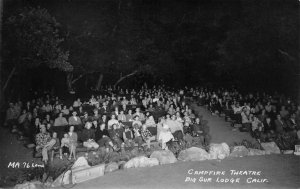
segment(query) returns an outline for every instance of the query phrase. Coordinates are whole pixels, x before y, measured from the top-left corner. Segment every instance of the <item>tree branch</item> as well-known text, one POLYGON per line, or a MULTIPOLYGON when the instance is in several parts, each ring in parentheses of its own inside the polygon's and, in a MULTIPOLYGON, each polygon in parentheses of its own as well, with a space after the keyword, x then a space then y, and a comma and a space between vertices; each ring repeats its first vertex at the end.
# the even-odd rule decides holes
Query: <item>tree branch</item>
POLYGON ((16 71, 16 66, 15 66, 10 73, 2 89, 2 91, 6 91, 5 90, 7 87, 9 82, 16 71))
POLYGON ((287 56, 291 61, 294 61, 297 60, 286 52, 280 49, 277 50, 283 55, 287 56))
POLYGON ((72 84, 73 84, 80 79, 85 75, 87 74, 80 74, 78 77, 73 80, 72 79, 72 84))
POLYGON ((119 79, 114 85, 115 88, 119 83, 125 79, 134 75, 138 73, 138 70, 135 70, 135 71, 131 73, 119 78, 119 79))

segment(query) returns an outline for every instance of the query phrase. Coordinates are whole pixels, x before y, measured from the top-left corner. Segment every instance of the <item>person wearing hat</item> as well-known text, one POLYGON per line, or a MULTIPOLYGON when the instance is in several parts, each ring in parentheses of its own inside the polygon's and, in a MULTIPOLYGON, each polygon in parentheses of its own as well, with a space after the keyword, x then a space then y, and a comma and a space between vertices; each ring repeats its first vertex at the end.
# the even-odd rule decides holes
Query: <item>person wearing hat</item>
POLYGON ((77 112, 75 111, 73 111, 72 114, 72 116, 68 118, 69 125, 78 126, 78 125, 82 125, 82 121, 81 121, 80 117, 77 116, 77 112))
POLYGON ((166 142, 172 141, 174 140, 174 136, 172 134, 168 125, 167 124, 163 124, 162 130, 160 132, 158 138, 158 140, 161 144, 163 150, 167 150, 168 148, 166 144, 168 143, 166 142))

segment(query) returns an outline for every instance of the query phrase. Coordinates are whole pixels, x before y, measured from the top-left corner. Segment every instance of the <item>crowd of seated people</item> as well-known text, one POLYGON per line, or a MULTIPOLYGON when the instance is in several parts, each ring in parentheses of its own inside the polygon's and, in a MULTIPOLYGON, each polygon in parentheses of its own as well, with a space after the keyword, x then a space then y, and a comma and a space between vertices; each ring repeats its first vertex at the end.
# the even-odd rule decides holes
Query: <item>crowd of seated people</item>
POLYGON ((196 90, 196 95, 199 96, 199 103, 202 105, 206 105, 213 115, 225 115, 226 119, 242 125, 239 131, 248 132, 260 142, 268 142, 273 141, 283 136, 288 137, 290 141, 299 141, 300 137, 300 105, 295 103, 291 99, 277 93, 271 95, 256 93, 257 94, 249 93, 244 95, 240 93, 235 89, 231 90, 222 89, 214 91, 210 91, 203 88, 196 90))
POLYGON ((193 91, 189 89, 181 90, 168 90, 163 87, 155 87, 151 89, 143 89, 139 91, 124 89, 114 91, 109 88, 100 95, 93 95, 88 99, 83 101, 79 98, 74 101, 71 105, 67 104, 59 98, 51 96, 50 94, 42 95, 26 102, 25 107, 21 101, 14 104, 10 103, 7 111, 5 124, 11 131, 19 136, 19 140, 26 140, 28 148, 34 148, 36 153, 41 153, 43 161, 47 164, 49 153, 53 161, 53 153, 58 152, 61 159, 65 157, 71 160, 72 158, 76 159, 76 151, 79 145, 92 150, 96 150, 101 147, 108 151, 117 151, 136 146, 142 151, 144 144, 146 149, 150 148, 151 141, 158 141, 163 149, 168 149, 168 144, 172 141, 181 143, 184 139, 185 134, 189 134, 195 137, 199 137, 204 145, 208 145, 210 141, 208 126, 203 124, 195 115, 189 104, 186 101, 184 93, 193 91))

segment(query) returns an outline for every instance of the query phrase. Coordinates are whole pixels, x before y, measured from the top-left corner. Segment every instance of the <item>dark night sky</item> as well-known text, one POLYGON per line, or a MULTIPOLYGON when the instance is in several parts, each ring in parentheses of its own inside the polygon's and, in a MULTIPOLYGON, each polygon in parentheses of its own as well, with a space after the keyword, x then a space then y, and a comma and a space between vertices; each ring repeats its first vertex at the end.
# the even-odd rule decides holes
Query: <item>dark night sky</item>
MULTIPOLYGON (((299 5, 298 1, 260 0, 239 0, 223 1, 219 0, 183 1, 159 0, 113 0, 91 1, 76 0, 42 1, 38 0, 24 1, 6 1, 4 12, 5 18, 10 15, 19 7, 30 6, 46 8, 51 15, 55 17, 65 31, 69 33, 71 37, 67 41, 65 47, 70 50, 70 62, 76 66, 84 61, 88 63, 85 66, 97 69, 94 62, 99 62, 99 58, 105 62, 116 62, 124 72, 131 72, 131 65, 148 64, 159 69, 154 75, 171 82, 175 85, 198 84, 202 82, 225 83, 234 83, 254 89, 273 90, 278 90, 290 93, 295 93, 297 76, 299 68, 299 5), (128 52, 130 65, 123 59, 122 51, 128 52), (77 36, 85 36, 80 43, 74 43, 74 38, 81 38, 77 36), (282 51, 286 52, 289 56, 295 58, 295 62, 291 61, 282 51), (143 51, 137 48, 143 43, 143 51), (79 52, 84 52, 82 56, 77 56, 79 52)), ((114 73, 104 71, 108 78, 117 78, 120 72, 116 69, 114 73)))

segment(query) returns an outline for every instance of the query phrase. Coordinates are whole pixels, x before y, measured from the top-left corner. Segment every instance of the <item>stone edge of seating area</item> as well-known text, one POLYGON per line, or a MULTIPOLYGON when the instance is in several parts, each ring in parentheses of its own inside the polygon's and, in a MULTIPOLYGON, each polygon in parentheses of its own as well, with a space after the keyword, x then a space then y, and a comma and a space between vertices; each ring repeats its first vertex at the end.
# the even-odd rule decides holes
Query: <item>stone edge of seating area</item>
MULTIPOLYGON (((87 171, 101 165, 103 168, 100 169, 101 173, 98 173, 98 176, 92 178, 92 179, 108 174, 115 171, 132 168, 145 167, 149 167, 174 163, 179 162, 194 161, 217 160, 222 160, 226 158, 236 158, 240 157, 261 155, 280 154, 293 154, 291 153, 282 153, 274 142, 267 143, 263 143, 262 146, 263 150, 257 149, 247 148, 244 146, 235 146, 231 149, 226 143, 216 144, 210 144, 209 152, 207 152, 203 149, 198 147, 191 147, 181 151, 176 159, 175 155, 171 151, 167 150, 154 150, 148 158, 146 155, 139 155, 132 158, 128 161, 111 162, 106 164, 101 164, 93 166, 89 166, 87 161, 83 156, 79 157, 77 161, 73 165, 77 164, 76 171, 80 170, 87 171)), ((16 185, 14 188, 17 189, 21 189, 30 187, 35 188, 40 188, 41 186, 52 187, 57 187, 65 185, 70 184, 70 180, 62 179, 63 172, 56 180, 52 182, 41 183, 41 182, 34 181, 16 185), (54 186, 53 183, 57 183, 54 186)), ((89 180, 88 178, 85 180, 89 180)))

